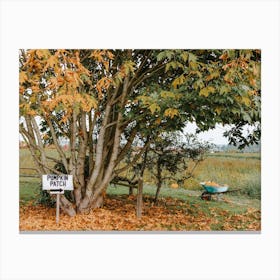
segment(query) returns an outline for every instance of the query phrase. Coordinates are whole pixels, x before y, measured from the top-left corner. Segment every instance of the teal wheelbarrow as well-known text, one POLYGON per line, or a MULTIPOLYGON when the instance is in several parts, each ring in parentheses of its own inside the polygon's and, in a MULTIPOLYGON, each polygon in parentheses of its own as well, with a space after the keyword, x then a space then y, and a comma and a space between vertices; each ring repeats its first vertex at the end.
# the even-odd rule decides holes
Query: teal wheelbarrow
POLYGON ((221 196, 225 193, 230 192, 228 191, 229 187, 228 185, 224 185, 212 186, 206 184, 208 183, 202 182, 200 183, 204 189, 204 191, 201 195, 201 199, 204 200, 212 200, 212 196, 217 196, 218 200, 220 200, 221 196))

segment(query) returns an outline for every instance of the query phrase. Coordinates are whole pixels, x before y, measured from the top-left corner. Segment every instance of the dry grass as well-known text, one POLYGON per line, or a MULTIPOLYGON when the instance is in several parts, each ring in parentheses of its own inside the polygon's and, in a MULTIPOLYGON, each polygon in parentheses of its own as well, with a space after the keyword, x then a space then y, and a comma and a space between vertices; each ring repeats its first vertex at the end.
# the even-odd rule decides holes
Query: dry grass
POLYGON ((226 184, 230 186, 230 189, 241 189, 243 192, 243 194, 251 195, 255 198, 260 198, 261 184, 261 163, 260 159, 257 154, 250 154, 247 156, 243 154, 236 154, 231 156, 227 156, 227 154, 219 154, 216 156, 212 156, 207 158, 202 162, 198 166, 195 170, 193 178, 185 181, 183 188, 191 190, 197 190, 201 189, 200 182, 207 181, 214 181, 221 184, 226 184))

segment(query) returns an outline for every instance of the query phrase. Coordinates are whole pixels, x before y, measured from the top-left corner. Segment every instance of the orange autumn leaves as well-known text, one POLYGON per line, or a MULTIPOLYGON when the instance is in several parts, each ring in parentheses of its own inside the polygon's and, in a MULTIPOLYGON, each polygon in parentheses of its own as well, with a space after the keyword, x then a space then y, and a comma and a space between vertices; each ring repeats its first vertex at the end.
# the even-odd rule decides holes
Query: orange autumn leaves
POLYGON ((210 213, 206 214, 199 205, 189 203, 169 198, 161 199, 158 205, 154 205, 148 198, 144 198, 144 211, 141 219, 136 219, 135 208, 136 199, 133 195, 127 198, 113 198, 107 197, 103 208, 91 210, 88 214, 79 214, 74 217, 70 217, 62 213, 60 216, 60 222, 57 226, 55 219, 55 208, 48 208, 38 205, 28 205, 20 207, 20 224, 19 226, 21 231, 49 231, 53 230, 74 231, 172 231, 207 231, 215 229, 219 226, 219 230, 260 230, 260 211, 251 208, 242 214, 233 214, 225 210, 210 207, 210 213))
POLYGON ((108 50, 68 50, 62 49, 54 50, 40 49, 38 50, 21 50, 20 57, 19 87, 20 97, 20 105, 23 115, 44 115, 44 118, 53 111, 63 111, 63 116, 62 122, 66 122, 71 116, 74 108, 87 112, 97 109, 100 103, 112 88, 114 88, 120 84, 126 76, 134 74, 135 63, 131 61, 124 61, 122 65, 113 74, 111 70, 115 57, 112 51, 108 50), (87 59, 92 62, 87 63, 93 65, 90 70, 85 67, 81 61, 87 59))
MULTIPOLYGON (((74 107, 86 112, 97 108, 99 100, 103 98, 104 90, 107 90, 111 84, 110 78, 105 77, 101 78, 97 83, 93 83, 92 78, 92 74, 88 69, 84 67, 80 60, 80 50, 34 50, 22 51, 21 56, 21 64, 19 76, 20 107, 26 115, 48 115, 50 111, 63 109, 64 113, 64 117, 61 121, 65 122, 71 115, 74 107)), ((96 63, 101 63, 106 69, 110 66, 108 59, 114 59, 113 55, 110 51, 95 50, 92 59, 96 59, 96 63)))
MULTIPOLYGON (((228 62, 221 68, 225 71, 227 71, 226 76, 225 74, 224 79, 229 85, 234 85, 234 75, 238 75, 241 79, 242 76, 247 76, 248 81, 249 83, 252 87, 256 87, 257 85, 257 80, 259 80, 260 79, 261 71, 260 63, 250 60, 251 52, 251 50, 243 50, 243 52, 240 57, 232 60, 230 60, 230 56, 228 52, 224 52, 220 57, 221 60, 228 62)), ((256 50, 257 53, 260 54, 260 50, 256 50)))
POLYGON ((74 51, 58 50, 54 51, 46 50, 30 50, 28 51, 22 51, 22 64, 20 68, 19 80, 20 86, 21 101, 20 108, 24 109, 24 114, 35 115, 47 115, 51 111, 63 106, 65 114, 63 119, 65 120, 71 115, 73 105, 78 105, 83 111, 88 111, 97 104, 95 103, 93 97, 88 97, 83 94, 83 88, 84 84, 83 77, 90 77, 90 72, 81 64, 78 50, 74 51))

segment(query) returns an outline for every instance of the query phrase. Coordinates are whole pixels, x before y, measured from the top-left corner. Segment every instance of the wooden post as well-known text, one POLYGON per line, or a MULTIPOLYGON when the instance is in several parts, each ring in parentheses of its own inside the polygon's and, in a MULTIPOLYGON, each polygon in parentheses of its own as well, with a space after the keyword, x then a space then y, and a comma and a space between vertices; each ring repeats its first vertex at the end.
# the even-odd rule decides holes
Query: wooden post
POLYGON ((59 222, 59 212, 60 204, 59 206, 60 200, 60 194, 57 194, 56 201, 56 221, 57 225, 59 222))
POLYGON ((129 195, 133 195, 133 187, 131 185, 129 188, 129 195))
POLYGON ((140 219, 142 215, 143 199, 143 179, 144 178, 140 177, 138 183, 137 201, 136 211, 136 215, 138 219, 140 219))

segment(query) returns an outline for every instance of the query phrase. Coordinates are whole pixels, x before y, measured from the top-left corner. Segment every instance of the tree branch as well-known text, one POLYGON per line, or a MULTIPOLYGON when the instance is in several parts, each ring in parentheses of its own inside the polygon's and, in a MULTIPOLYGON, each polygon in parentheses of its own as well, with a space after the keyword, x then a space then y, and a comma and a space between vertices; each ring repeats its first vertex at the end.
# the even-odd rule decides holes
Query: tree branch
POLYGON ((97 142, 96 149, 96 156, 94 168, 90 178, 88 182, 87 186, 91 187, 96 180, 99 174, 101 167, 102 159, 104 144, 104 139, 106 130, 106 126, 108 122, 109 116, 111 110, 111 106, 110 102, 107 102, 104 115, 104 119, 103 119, 97 142))
POLYGON ((93 131, 96 124, 97 116, 97 114, 91 110, 88 115, 89 119, 89 129, 88 136, 89 154, 89 173, 90 175, 93 169, 94 163, 93 157, 94 155, 93 138, 93 131), (92 114, 94 114, 93 120, 92 118, 92 114))
POLYGON ((134 165, 145 151, 148 147, 150 143, 150 139, 149 141, 147 141, 142 149, 139 153, 135 155, 134 159, 128 164, 122 168, 116 170, 114 173, 118 175, 119 174, 123 172, 134 165))
POLYGON ((132 85, 132 84, 135 80, 139 73, 141 73, 142 70, 149 57, 152 52, 152 50, 146 50, 144 54, 143 53, 144 58, 139 67, 135 73, 134 77, 131 80, 129 85, 129 89, 132 85))
POLYGON ((69 167, 70 174, 75 174, 76 160, 76 143, 77 125, 77 112, 73 109, 71 127, 70 145, 71 154, 70 158, 69 167))
POLYGON ((68 174, 69 168, 69 167, 66 156, 63 151, 58 142, 58 140, 53 126, 51 120, 47 117, 46 116, 46 120, 50 129, 51 134, 57 151, 58 151, 60 158, 68 174))
POLYGON ((118 158, 116 162, 116 165, 118 165, 125 156, 127 152, 130 148, 132 145, 134 139, 137 133, 137 127, 134 127, 127 141, 127 142, 119 154, 118 158))
POLYGON ((45 171, 41 165, 38 158, 37 159, 36 153, 37 147, 34 141, 25 129, 20 125, 19 128, 22 135, 31 153, 32 157, 34 160, 36 165, 36 169, 39 175, 40 174, 44 174, 45 172, 45 171))
POLYGON ((34 117, 31 117, 31 121, 33 129, 34 129, 37 140, 38 145, 41 155, 41 161, 47 165, 46 156, 45 150, 44 149, 43 144, 40 133, 39 128, 34 117))
POLYGON ((154 74, 159 71, 165 68, 165 64, 160 64, 155 67, 150 69, 149 69, 142 74, 131 86, 135 88, 145 80, 153 76, 153 74, 154 74))

